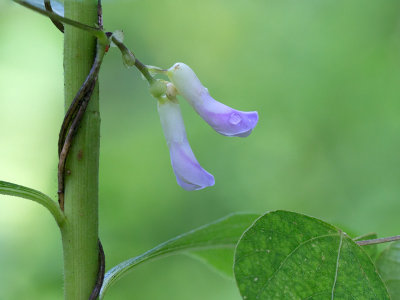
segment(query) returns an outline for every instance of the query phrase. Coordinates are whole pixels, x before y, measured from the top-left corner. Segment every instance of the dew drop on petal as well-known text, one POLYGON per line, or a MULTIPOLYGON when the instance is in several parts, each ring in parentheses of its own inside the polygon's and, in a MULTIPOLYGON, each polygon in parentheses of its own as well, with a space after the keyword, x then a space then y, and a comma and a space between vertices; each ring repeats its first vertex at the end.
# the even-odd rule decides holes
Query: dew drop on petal
POLYGON ((241 119, 240 115, 236 114, 237 113, 232 113, 232 114, 229 119, 229 123, 233 125, 236 125, 240 123, 242 119, 241 119))

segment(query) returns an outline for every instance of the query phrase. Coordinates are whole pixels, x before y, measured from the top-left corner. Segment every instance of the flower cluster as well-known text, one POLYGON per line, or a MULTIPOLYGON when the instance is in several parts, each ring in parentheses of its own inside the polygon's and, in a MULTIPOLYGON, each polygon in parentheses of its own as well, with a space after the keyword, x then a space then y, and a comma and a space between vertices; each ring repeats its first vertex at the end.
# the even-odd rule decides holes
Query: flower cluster
POLYGON ((217 101, 211 97, 207 89, 202 84, 192 69, 183 63, 177 63, 166 71, 170 81, 166 85, 166 89, 162 89, 162 95, 157 95, 158 101, 158 110, 165 137, 169 148, 172 167, 179 185, 186 190, 197 190, 214 185, 215 181, 213 176, 201 167, 192 151, 187 138, 179 104, 176 95, 179 94, 186 99, 198 114, 217 132, 226 136, 233 136, 244 137, 248 136, 256 125, 258 120, 258 114, 256 111, 252 112, 245 112, 236 110, 225 105, 217 101))

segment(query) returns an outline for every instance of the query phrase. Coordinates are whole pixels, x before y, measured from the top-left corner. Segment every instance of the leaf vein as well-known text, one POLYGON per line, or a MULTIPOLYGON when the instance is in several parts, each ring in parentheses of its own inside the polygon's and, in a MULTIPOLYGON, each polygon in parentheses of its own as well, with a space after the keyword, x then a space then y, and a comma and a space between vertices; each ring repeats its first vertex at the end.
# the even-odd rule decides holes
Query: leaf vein
POLYGON ((331 234, 314 237, 305 241, 302 242, 287 255, 283 261, 282 259, 282 261, 278 268, 271 276, 267 281, 261 288, 259 292, 257 294, 256 298, 258 298, 262 292, 266 289, 268 285, 271 281, 277 274, 288 259, 290 257, 302 246, 310 242, 323 238, 336 236, 338 235, 336 232, 335 234, 331 234))
POLYGON ((338 252, 336 263, 335 276, 332 288, 331 299, 333 300, 334 298, 335 289, 338 275, 339 266, 340 254, 342 246, 343 238, 343 234, 344 233, 340 232, 340 239, 339 243, 338 252))

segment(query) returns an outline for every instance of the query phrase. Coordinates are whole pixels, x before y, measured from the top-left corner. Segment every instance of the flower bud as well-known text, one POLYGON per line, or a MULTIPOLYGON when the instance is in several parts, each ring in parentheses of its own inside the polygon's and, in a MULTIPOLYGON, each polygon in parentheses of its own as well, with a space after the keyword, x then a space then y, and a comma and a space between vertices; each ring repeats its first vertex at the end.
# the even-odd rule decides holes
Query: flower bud
POLYGON ((162 96, 166 93, 167 89, 167 87, 166 83, 160 80, 154 80, 150 85, 150 93, 151 93, 153 97, 158 98, 162 96))

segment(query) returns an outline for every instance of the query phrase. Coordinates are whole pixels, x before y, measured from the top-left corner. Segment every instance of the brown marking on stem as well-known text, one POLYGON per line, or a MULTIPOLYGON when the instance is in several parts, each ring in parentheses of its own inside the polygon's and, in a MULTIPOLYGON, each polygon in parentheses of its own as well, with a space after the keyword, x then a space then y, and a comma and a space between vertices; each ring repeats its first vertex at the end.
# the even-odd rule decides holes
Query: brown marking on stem
POLYGON ((83 156, 83 151, 81 148, 78 152, 77 157, 78 161, 82 160, 83 156))

